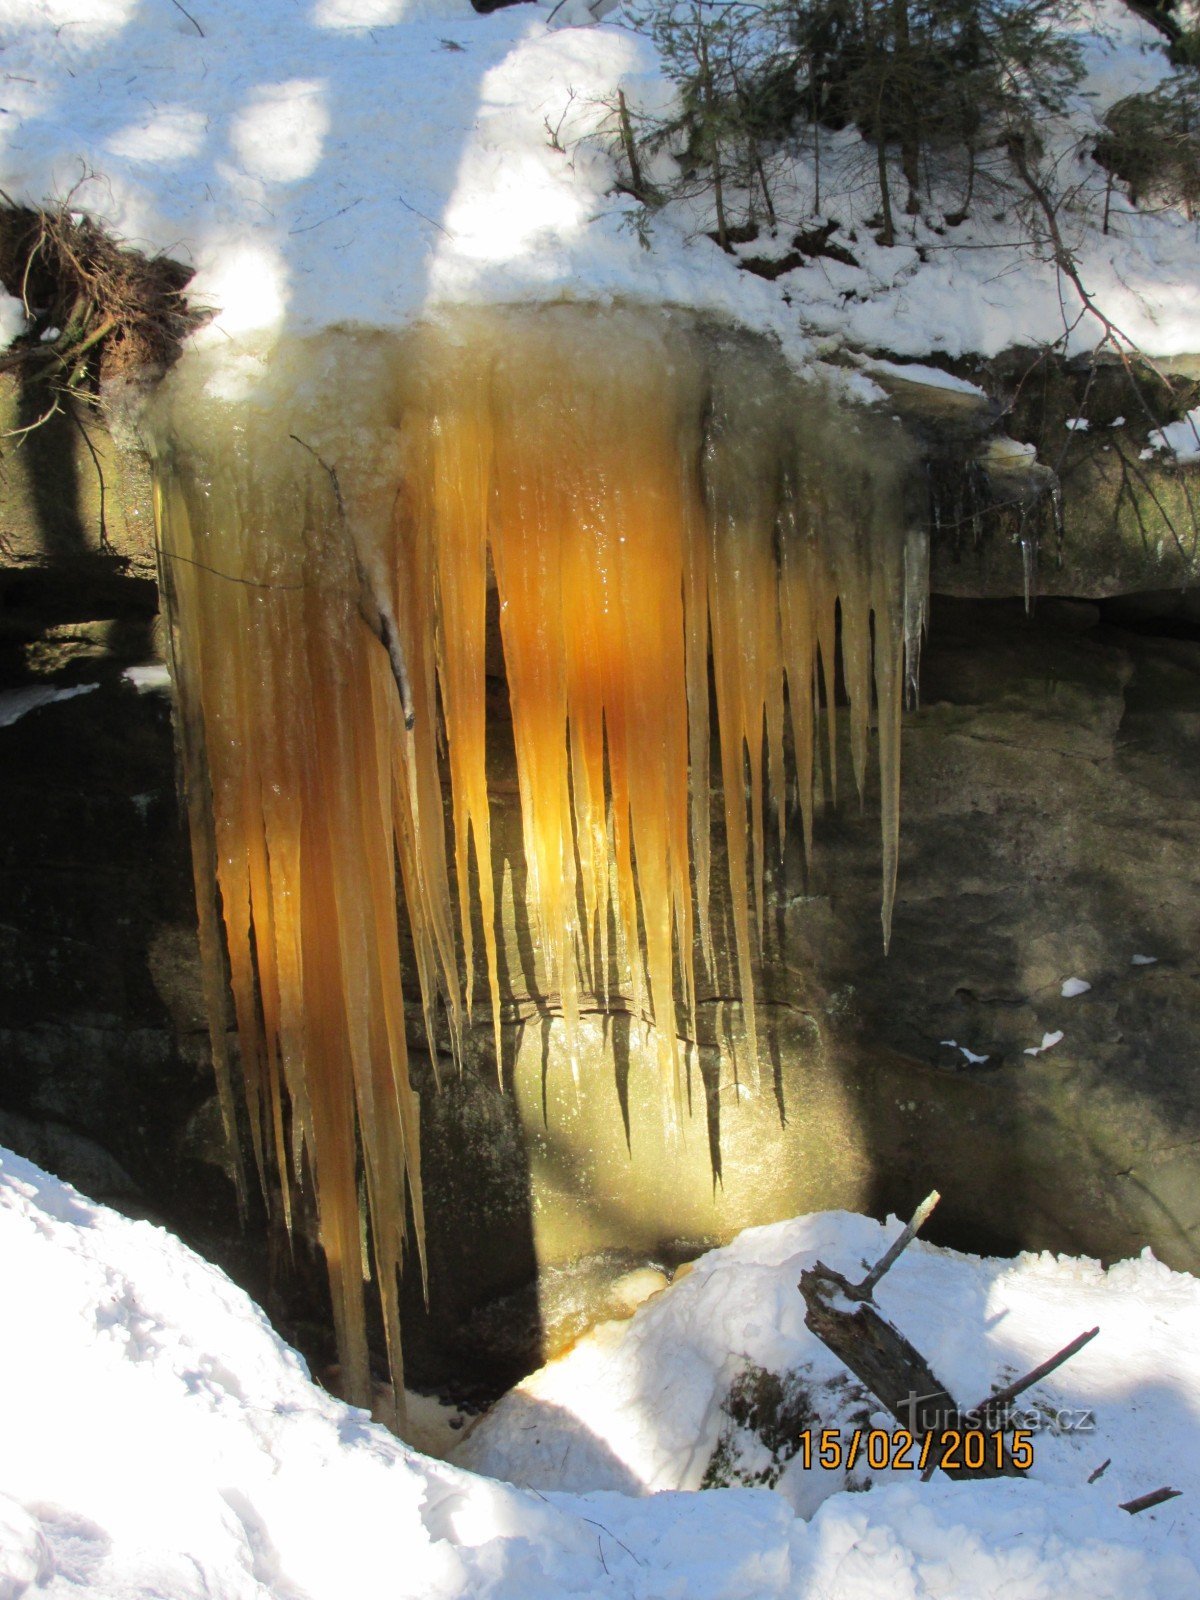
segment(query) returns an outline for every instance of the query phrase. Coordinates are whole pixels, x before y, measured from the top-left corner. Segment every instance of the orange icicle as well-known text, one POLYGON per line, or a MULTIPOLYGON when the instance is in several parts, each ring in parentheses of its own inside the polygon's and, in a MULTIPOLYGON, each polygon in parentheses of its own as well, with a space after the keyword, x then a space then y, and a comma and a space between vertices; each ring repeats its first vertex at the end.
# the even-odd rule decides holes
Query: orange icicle
POLYGON ((665 1117, 682 1131, 691 1111, 685 1067, 696 1018, 695 947, 711 982, 718 978, 712 921, 710 666, 720 761, 730 916, 753 1080, 759 1073, 753 963, 764 955, 768 812, 783 835, 791 776, 811 861, 823 685, 831 793, 836 788, 838 658, 846 691, 852 766, 863 791, 873 702, 878 715, 886 943, 895 893, 901 694, 920 639, 926 578, 921 542, 902 512, 909 455, 895 424, 814 394, 768 343, 665 311, 554 305, 457 313, 397 336, 340 333, 280 345, 258 387, 224 401, 202 355, 183 362, 156 405, 158 540, 171 635, 208 1017, 223 1114, 236 1149, 236 1111, 225 1041, 225 962, 230 976, 248 1126, 261 1182, 292 1224, 291 1186, 311 1173, 347 1393, 361 1405, 372 1400, 363 1283, 374 1269, 399 1415, 403 1403, 398 1288, 410 1204, 424 1268, 418 1100, 409 1083, 396 887, 402 891, 430 1053, 436 1067, 440 1005, 457 1061, 476 994, 477 911, 498 1071, 503 1040, 487 757, 488 584, 497 590, 521 807, 525 904, 543 970, 526 980, 557 1000, 581 1093, 579 1013, 618 994, 652 1026, 665 1117))

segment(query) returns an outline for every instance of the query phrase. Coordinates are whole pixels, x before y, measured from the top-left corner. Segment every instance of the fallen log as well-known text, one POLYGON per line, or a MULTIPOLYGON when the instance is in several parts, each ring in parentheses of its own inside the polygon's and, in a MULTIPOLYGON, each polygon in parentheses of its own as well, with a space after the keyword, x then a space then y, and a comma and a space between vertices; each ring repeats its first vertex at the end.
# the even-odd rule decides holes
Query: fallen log
POLYGON ((859 1379, 898 1423, 912 1434, 922 1466, 931 1472, 945 1460, 957 1461, 944 1467, 949 1476, 973 1479, 1023 1475, 999 1431, 968 1424, 958 1404, 914 1346, 868 1301, 856 1298, 853 1286, 839 1273, 819 1262, 802 1273, 799 1286, 806 1305, 805 1323, 859 1379), (979 1465, 966 1466, 962 1450, 963 1437, 970 1432, 984 1435, 979 1465))

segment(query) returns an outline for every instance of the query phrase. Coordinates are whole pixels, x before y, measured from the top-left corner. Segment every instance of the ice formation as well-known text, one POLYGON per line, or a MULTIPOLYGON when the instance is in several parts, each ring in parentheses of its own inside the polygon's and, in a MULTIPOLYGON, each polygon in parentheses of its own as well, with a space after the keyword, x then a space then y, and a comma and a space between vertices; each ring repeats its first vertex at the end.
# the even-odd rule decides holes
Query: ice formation
POLYGON ((839 652, 855 780, 864 789, 873 701, 878 707, 886 945, 896 879, 901 701, 923 628, 927 564, 911 452, 895 419, 840 405, 793 374, 768 342, 671 312, 560 305, 449 314, 398 335, 342 331, 276 349, 260 382, 231 399, 197 352, 165 384, 153 416, 160 532, 214 1059, 229 1130, 236 1124, 224 1009, 226 952, 249 1119, 260 1176, 288 1187, 311 1171, 349 1395, 369 1396, 362 1281, 375 1268, 394 1376, 401 1371, 396 1282, 406 1238, 406 1191, 421 1236, 418 1112, 407 1071, 396 883, 399 874, 428 1031, 442 1004, 456 1050, 474 1003, 473 886, 478 898, 498 1058, 501 1012, 486 758, 485 641, 489 587, 496 587, 519 782, 529 920, 570 1034, 584 994, 624 993, 654 1014, 663 1094, 675 1117, 688 1115, 685 1039, 696 999, 696 958, 712 978, 710 704, 715 705, 733 940, 751 1060, 756 1060, 753 961, 763 924, 765 859, 772 828, 782 844, 790 773, 809 851, 814 804, 835 787, 839 652), (443 811, 443 775, 449 783, 453 869, 443 811))

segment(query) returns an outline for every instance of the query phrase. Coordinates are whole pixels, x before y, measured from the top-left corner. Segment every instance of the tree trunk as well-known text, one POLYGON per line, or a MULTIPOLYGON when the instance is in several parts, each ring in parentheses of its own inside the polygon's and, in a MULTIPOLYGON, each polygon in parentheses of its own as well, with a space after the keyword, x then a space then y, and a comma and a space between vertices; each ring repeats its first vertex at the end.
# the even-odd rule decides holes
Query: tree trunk
POLYGON ((705 109, 705 141, 709 146, 713 178, 718 241, 722 250, 729 251, 728 232, 724 201, 723 180, 716 104, 707 39, 700 10, 696 9, 702 93, 705 109))
POLYGON ((901 164, 908 187, 906 212, 914 216, 919 210, 920 123, 915 91, 909 9, 908 0, 893 0, 892 17, 894 39, 893 70, 896 76, 900 117, 901 164))

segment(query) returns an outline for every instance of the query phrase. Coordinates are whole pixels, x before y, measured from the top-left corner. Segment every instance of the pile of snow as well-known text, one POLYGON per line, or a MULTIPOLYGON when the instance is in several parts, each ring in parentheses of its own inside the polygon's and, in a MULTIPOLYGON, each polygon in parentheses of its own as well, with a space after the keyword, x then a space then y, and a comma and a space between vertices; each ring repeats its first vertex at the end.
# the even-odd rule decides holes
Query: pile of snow
MULTIPOLYGON (((5 46, 3 187, 20 202, 59 201, 102 218, 124 239, 195 265, 194 299, 221 312, 209 340, 268 348, 273 337, 347 323, 397 327, 439 303, 617 296, 711 310, 778 334, 794 357, 840 343, 916 356, 936 350, 952 356, 1065 338, 1071 349, 1091 348, 1101 331, 1080 309, 1016 203, 989 201, 957 228, 945 224, 962 194, 937 194, 886 249, 873 239, 871 155, 853 129, 822 139, 822 211, 857 264, 819 257, 765 283, 705 237, 714 222, 703 202, 676 202, 651 217, 615 188, 614 111, 618 88, 637 112, 661 113, 674 93, 652 45, 614 14, 598 26, 563 27, 549 0, 479 17, 465 0, 189 0, 188 5, 120 0, 0 0, 5 46)), ((1064 117, 1043 122, 1048 161, 1072 197, 1061 219, 1083 279, 1098 302, 1145 350, 1162 356, 1200 349, 1200 290, 1194 272, 1197 225, 1171 209, 1143 215, 1112 193, 1104 232, 1106 176, 1090 154, 1106 107, 1128 93, 1151 88, 1171 72, 1161 35, 1118 0, 1083 0, 1074 21, 1088 70, 1064 117)), ((794 227, 811 226, 817 170, 802 150, 773 172, 776 207, 786 226, 746 247, 747 255, 787 255, 794 227)))
POLYGON ((639 1481, 640 1493, 531 1491, 421 1457, 319 1388, 243 1293, 164 1231, 117 1216, 15 1156, 0 1151, 0 1249, 7 1310, 0 1323, 0 1595, 58 1600, 376 1600, 557 1600, 568 1595, 701 1600, 999 1598, 1182 1600, 1198 1593, 1196 1503, 1200 1390, 1200 1296, 1196 1283, 1146 1259, 1111 1269, 1045 1258, 983 1262, 917 1246, 892 1272, 880 1297, 957 1392, 984 1393, 1000 1365, 1024 1365, 1096 1320, 1103 1333, 1052 1385, 1056 1400, 1097 1408, 1097 1431, 1087 1437, 1039 1434, 1034 1478, 968 1484, 895 1478, 864 1493, 831 1493, 810 1522, 794 1514, 794 1488, 669 1492, 696 1480, 718 1425, 722 1395, 738 1363, 829 1364, 802 1326, 794 1280, 814 1254, 853 1273, 861 1254, 875 1255, 888 1231, 864 1219, 832 1213, 749 1233, 642 1308, 599 1363, 589 1343, 560 1366, 586 1375, 541 1404, 540 1472, 561 1459, 563 1479, 580 1475, 582 1433, 639 1481), (1116 1501, 1168 1479, 1187 1493, 1159 1510, 1130 1518, 1116 1501), (1086 1477, 1107 1453, 1113 1465, 1093 1486, 1086 1477))
MULTIPOLYGON (((854 1280, 887 1249, 899 1226, 835 1211, 746 1231, 730 1246, 704 1256, 687 1276, 624 1323, 604 1324, 567 1354, 526 1379, 479 1422, 455 1453, 456 1463, 534 1487, 639 1492, 699 1488, 718 1443, 739 1480, 781 1467, 774 1487, 804 1516, 844 1487, 846 1474, 807 1467, 800 1453, 768 1464, 751 1429, 731 1427, 727 1397, 741 1373, 774 1373, 812 1405, 812 1429, 893 1428, 894 1424, 807 1327, 797 1280, 817 1258, 854 1280)), ((1013 1260, 981 1259, 915 1242, 876 1288, 876 1303, 927 1359, 935 1374, 966 1407, 981 1401, 998 1385, 1030 1370, 1086 1329, 1099 1325, 1100 1336, 1019 1403, 1038 1413, 1033 1479, 1020 1487, 1033 1501, 1048 1492, 1090 1491, 1081 1498, 1102 1521, 1119 1503, 1167 1483, 1190 1492, 1166 1518, 1192 1555, 1200 1552, 1200 1427, 1200 1325, 1200 1281, 1169 1270, 1150 1255, 1104 1270, 1092 1261, 1028 1254, 1013 1260), (1091 1487, 1087 1479, 1107 1458, 1112 1464, 1091 1487)), ((873 1483, 872 1494, 914 1478, 907 1468, 870 1473, 860 1464, 851 1484, 873 1483)))
POLYGON ((1180 462, 1192 462, 1200 459, 1200 407, 1197 407, 1177 421, 1150 433, 1146 455, 1161 452, 1172 455, 1180 462))

